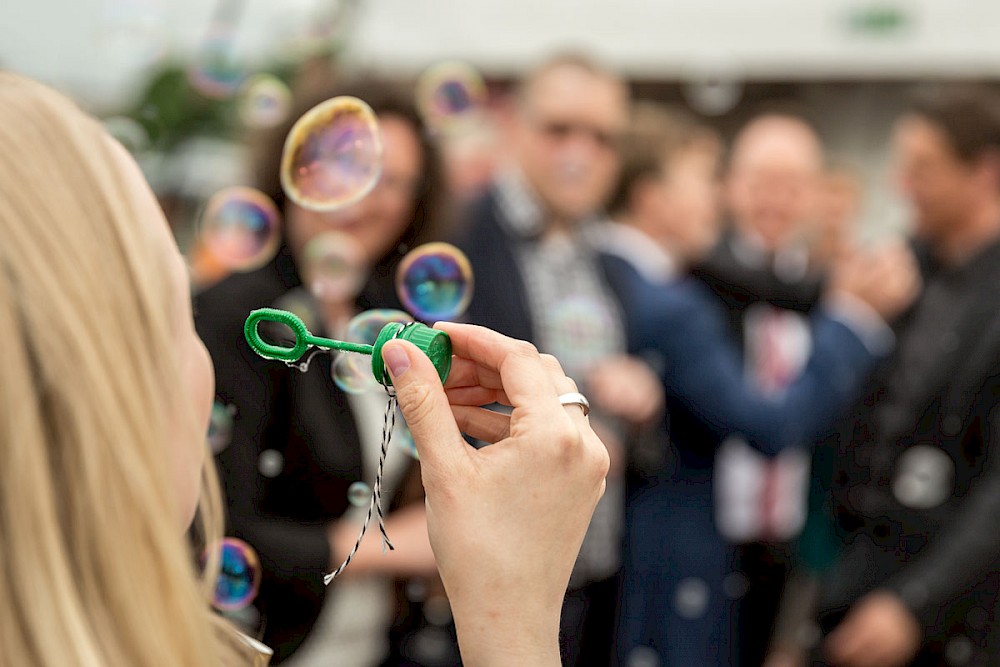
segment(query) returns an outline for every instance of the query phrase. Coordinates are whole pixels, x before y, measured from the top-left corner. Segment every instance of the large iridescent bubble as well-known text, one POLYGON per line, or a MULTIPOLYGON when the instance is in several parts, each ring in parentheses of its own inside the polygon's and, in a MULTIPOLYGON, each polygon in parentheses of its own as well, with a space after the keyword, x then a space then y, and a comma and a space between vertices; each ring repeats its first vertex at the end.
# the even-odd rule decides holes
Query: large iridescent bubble
POLYGON ((419 319, 429 321, 454 319, 463 313, 471 301, 473 290, 473 274, 470 262, 458 248, 446 243, 429 243, 416 248, 406 255, 398 268, 395 281, 397 294, 405 307, 419 319))
MULTIPOLYGON (((340 353, 334 362, 332 372, 335 383, 345 393, 358 394, 377 389, 381 387, 373 375, 370 356, 351 353, 340 353)), ((361 312, 349 322, 344 339, 350 342, 372 344, 384 326, 392 322, 404 323, 413 321, 413 317, 402 311, 391 309, 375 309, 361 312)))
MULTIPOLYGON (((217 546, 220 550, 220 567, 213 597, 213 605, 218 609, 224 611, 234 611, 242 609, 252 603, 258 593, 262 575, 260 561, 254 549, 248 543, 236 538, 226 537, 217 546)), ((207 553, 203 560, 207 560, 207 553)))
POLYGON ((282 186, 288 197, 298 205, 311 210, 332 211, 358 201, 372 190, 382 173, 382 142, 376 115, 366 103, 354 97, 343 96, 331 99, 311 109, 296 122, 286 140, 282 157, 280 174, 282 186))
POLYGON ((268 262, 274 255, 280 243, 280 215, 273 201, 258 190, 244 187, 231 187, 220 191, 211 197, 201 217, 200 230, 202 241, 209 253, 228 269, 236 271, 244 271, 257 268, 268 262))

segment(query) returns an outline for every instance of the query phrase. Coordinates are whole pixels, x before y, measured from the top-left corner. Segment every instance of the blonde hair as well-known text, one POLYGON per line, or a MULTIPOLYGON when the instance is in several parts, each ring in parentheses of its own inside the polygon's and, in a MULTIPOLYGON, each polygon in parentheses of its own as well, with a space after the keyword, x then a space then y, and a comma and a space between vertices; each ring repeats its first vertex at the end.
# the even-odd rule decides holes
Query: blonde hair
MULTIPOLYGON (((100 665, 129 667, 250 663, 206 603, 210 583, 197 581, 195 552, 178 527, 169 452, 179 427, 167 422, 179 407, 181 376, 171 345, 171 295, 166 258, 137 219, 133 198, 110 140, 97 123, 60 94, 27 79, 0 72, 0 320, 3 324, 3 378, 0 382, 0 619, 0 665, 100 665)), ((213 469, 206 468, 198 531, 207 540, 219 535, 221 509, 213 469)), ((185 434, 196 438, 193 418, 182 424, 185 434)), ((214 581, 214 561, 206 570, 206 580, 214 581)))

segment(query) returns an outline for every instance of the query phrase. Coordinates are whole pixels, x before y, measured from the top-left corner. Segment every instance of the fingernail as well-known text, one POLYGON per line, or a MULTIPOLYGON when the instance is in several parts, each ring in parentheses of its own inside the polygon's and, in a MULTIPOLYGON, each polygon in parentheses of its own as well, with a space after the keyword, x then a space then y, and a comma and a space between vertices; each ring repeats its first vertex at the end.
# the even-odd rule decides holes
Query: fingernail
POLYGON ((390 345, 383 348, 382 353, 383 359, 389 370, 390 374, 393 378, 399 377, 409 369, 410 365, 410 361, 406 352, 400 345, 390 345))

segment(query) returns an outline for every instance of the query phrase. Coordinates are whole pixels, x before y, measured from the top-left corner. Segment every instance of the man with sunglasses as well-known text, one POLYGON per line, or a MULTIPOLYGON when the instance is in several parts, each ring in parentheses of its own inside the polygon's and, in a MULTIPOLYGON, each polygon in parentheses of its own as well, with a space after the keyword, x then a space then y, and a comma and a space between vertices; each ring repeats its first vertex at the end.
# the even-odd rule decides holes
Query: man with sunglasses
MULTIPOLYGON (((659 383, 645 366, 624 356, 626 340, 619 298, 607 284, 588 231, 606 218, 603 208, 615 183, 619 167, 617 144, 628 120, 629 95, 626 85, 617 75, 584 56, 573 54, 553 57, 530 72, 518 86, 501 123, 507 154, 486 195, 471 208, 459 244, 475 267, 476 291, 468 312, 468 320, 535 343, 542 351, 555 355, 586 394, 593 374, 613 373, 635 392, 636 400, 627 401, 627 410, 594 402, 591 419, 605 441, 622 443, 627 423, 648 421, 657 415, 663 400, 659 383)), ((564 664, 609 664, 616 601, 622 522, 621 466, 613 464, 605 496, 599 505, 576 566, 563 610, 562 627, 564 664)), ((610 445, 613 460, 622 460, 615 445, 610 445)))

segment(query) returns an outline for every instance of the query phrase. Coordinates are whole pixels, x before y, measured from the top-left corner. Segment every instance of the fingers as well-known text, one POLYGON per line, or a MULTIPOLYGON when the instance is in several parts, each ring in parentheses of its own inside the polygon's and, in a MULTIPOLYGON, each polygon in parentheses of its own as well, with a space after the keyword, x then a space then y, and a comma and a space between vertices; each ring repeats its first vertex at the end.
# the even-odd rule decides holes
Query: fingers
POLYGON ((457 445, 464 444, 447 397, 436 370, 428 357, 412 344, 401 340, 392 340, 385 344, 382 351, 383 358, 393 382, 401 411, 412 434, 423 466, 448 470, 459 464, 459 457, 466 455, 465 448, 457 445))
POLYGON ((539 359, 540 355, 534 345, 507 337, 485 328, 472 325, 440 322, 434 326, 450 335, 455 355, 472 360, 489 369, 499 373, 505 391, 513 406, 551 411, 559 405, 556 397, 558 393, 549 373, 539 359))
POLYGON ((503 390, 494 389, 490 389, 483 387, 460 387, 453 389, 447 389, 446 391, 449 401, 452 405, 476 406, 484 406, 496 403, 504 405, 511 406, 510 399, 503 390))
POLYGON ((510 416, 477 407, 458 405, 453 405, 452 409, 457 423, 462 432, 476 439, 493 444, 510 437, 510 416))

